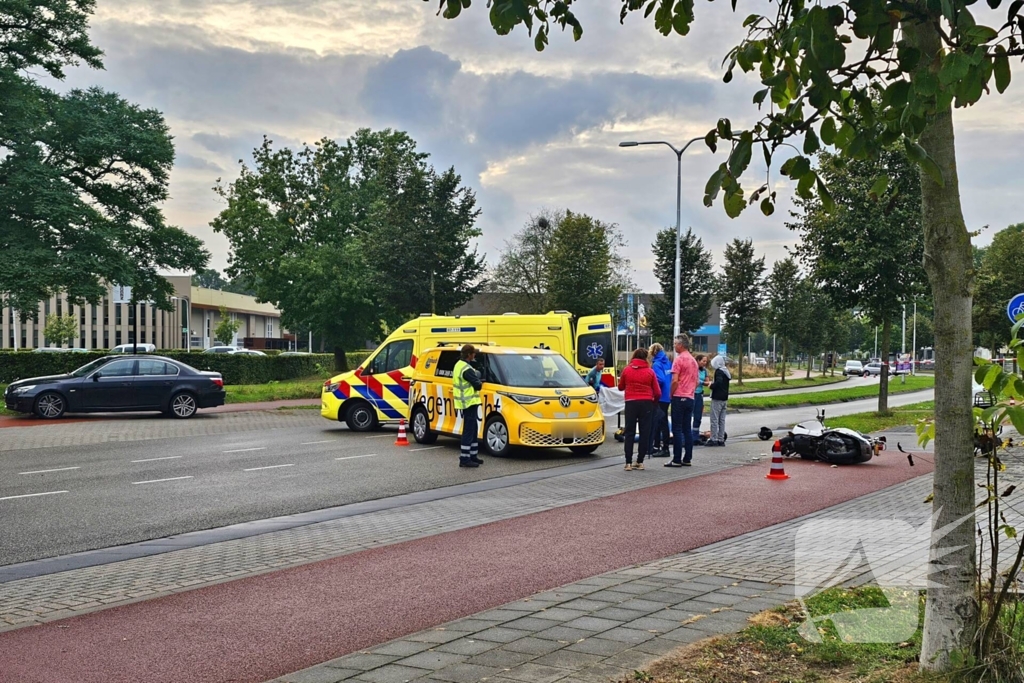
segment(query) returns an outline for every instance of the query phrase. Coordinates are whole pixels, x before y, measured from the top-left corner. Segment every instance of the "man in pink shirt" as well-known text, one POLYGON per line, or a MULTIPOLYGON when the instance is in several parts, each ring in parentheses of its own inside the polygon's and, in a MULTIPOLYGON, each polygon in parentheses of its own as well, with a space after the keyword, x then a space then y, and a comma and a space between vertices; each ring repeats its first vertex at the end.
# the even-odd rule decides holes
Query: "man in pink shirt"
POLYGON ((683 334, 674 338, 674 346, 676 355, 672 368, 671 401, 671 417, 673 436, 673 459, 665 464, 665 467, 677 467, 690 466, 692 457, 693 437, 690 427, 693 418, 694 394, 699 376, 698 364, 689 351, 690 345, 689 338, 683 334))

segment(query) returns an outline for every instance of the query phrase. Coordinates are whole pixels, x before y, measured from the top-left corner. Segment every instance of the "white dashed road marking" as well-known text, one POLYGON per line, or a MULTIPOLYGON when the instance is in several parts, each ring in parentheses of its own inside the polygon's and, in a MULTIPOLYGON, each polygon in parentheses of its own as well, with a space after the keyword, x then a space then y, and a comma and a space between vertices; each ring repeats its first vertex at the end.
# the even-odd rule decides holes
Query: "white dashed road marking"
POLYGON ((278 465, 260 467, 243 469, 244 472, 270 469, 288 467, 294 466, 294 464, 282 464, 278 465))
POLYGON ((334 441, 332 440, 322 440, 324 441, 320 441, 308 442, 300 443, 300 445, 313 445, 317 444, 330 443, 334 441))
POLYGON ((265 450, 265 447, 258 447, 254 448, 250 448, 230 450, 223 451, 221 452, 227 454, 232 453, 247 452, 265 450))
POLYGON ((350 456, 335 458, 335 460, 345 460, 361 458, 374 457, 378 454, 368 454, 364 455, 350 456))
POLYGON ((443 448, 443 446, 431 446, 433 447, 429 447, 412 449, 408 452, 419 452, 443 448))
POLYGON ((68 490, 62 490, 60 491, 55 491, 38 493, 17 495, 14 496, 0 497, 0 501, 14 499, 34 497, 68 493, 68 490))
POLYGON ((81 469, 77 466, 72 467, 68 467, 33 471, 22 472, 18 474, 27 475, 45 473, 65 471, 81 469))
POLYGON ((166 456, 162 457, 144 459, 129 461, 132 463, 140 463, 158 461, 173 459, 178 459, 184 456, 166 456))
POLYGON ((363 437, 367 439, 384 438, 388 438, 392 436, 391 434, 381 434, 379 435, 375 435, 369 436, 363 437))
POLYGON ((149 480, 134 482, 131 483, 135 485, 157 483, 180 480, 189 479, 193 478, 193 476, 185 476, 153 480, 149 480))

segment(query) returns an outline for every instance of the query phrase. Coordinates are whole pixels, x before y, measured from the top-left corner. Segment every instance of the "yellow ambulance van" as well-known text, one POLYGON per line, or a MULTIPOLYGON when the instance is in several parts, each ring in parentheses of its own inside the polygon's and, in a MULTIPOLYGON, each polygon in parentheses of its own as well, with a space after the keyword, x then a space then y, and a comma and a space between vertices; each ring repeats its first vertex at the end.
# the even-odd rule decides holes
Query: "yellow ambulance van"
POLYGON ((614 385, 614 355, 612 322, 610 315, 586 316, 576 319, 567 311, 554 311, 546 314, 528 315, 509 313, 498 315, 446 316, 423 315, 395 329, 379 347, 355 370, 334 376, 322 386, 321 415, 326 419, 346 422, 350 429, 357 431, 373 430, 383 423, 407 419, 410 381, 419 356, 424 350, 444 345, 453 346, 468 343, 481 346, 491 343, 502 346, 550 350, 563 356, 580 375, 585 375, 599 358, 604 358, 606 365, 603 384, 614 385))
MULTIPOLYGON (((599 406, 596 392, 586 384, 574 367, 559 354, 549 350, 492 346, 482 346, 477 349, 475 364, 482 378, 481 405, 477 406, 481 445, 493 455, 504 456, 516 447, 551 448, 566 447, 576 454, 590 454, 605 441, 605 421, 599 406)), ((421 444, 432 444, 439 435, 460 436, 462 431, 462 411, 454 408, 452 371, 460 357, 460 345, 425 350, 413 372, 410 391, 410 420, 412 436, 421 444)))

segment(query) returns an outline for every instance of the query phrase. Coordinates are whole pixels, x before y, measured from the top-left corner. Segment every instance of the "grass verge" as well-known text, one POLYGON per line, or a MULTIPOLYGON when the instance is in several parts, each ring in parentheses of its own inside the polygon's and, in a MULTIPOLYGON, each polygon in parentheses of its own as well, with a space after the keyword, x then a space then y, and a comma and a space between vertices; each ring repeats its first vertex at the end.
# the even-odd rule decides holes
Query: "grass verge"
POLYGON ((814 376, 809 379, 805 377, 788 379, 784 384, 779 380, 753 382, 731 387, 730 395, 786 389, 804 388, 814 386, 823 386, 844 381, 846 378, 838 375, 834 377, 828 377, 814 376))
POLYGON ((312 378, 303 380, 287 381, 253 385, 226 385, 226 403, 246 403, 301 399, 320 399, 324 379, 312 378))
MULTIPOLYGON (((807 616, 796 602, 779 609, 751 616, 750 626, 740 633, 699 642, 670 653, 645 670, 635 672, 630 681, 648 683, 855 683, 946 683, 951 679, 917 672, 917 661, 920 651, 920 630, 909 639, 891 643, 853 643, 839 633, 831 620, 818 621, 816 625, 820 642, 807 641, 799 632, 807 616)), ((814 618, 863 608, 883 608, 891 606, 884 594, 875 587, 853 589, 830 589, 807 601, 807 607, 814 618)), ((923 612, 923 599, 915 593, 907 593, 905 597, 911 610, 916 600, 919 612, 923 612)))
MULTIPOLYGON (((730 399, 728 408, 741 409, 769 409, 807 405, 822 405, 875 397, 879 394, 877 384, 801 394, 792 394, 775 396, 753 397, 730 399)), ((890 395, 928 389, 934 387, 934 376, 910 376, 904 384, 898 379, 891 379, 889 385, 890 395)))
POLYGON ((830 418, 826 418, 826 424, 830 427, 843 427, 866 433, 877 432, 899 426, 915 424, 920 419, 931 417, 934 412, 934 401, 925 401, 895 408, 887 415, 882 415, 876 412, 868 412, 830 418))

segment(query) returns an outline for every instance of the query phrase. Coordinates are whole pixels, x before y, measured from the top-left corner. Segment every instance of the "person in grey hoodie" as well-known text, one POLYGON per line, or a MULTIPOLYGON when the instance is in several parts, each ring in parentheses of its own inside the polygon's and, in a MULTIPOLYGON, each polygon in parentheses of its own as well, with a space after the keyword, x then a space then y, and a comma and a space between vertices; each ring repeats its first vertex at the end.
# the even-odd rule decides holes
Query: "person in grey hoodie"
POLYGON ((716 355, 710 363, 714 373, 711 388, 711 430, 710 439, 706 446, 725 446, 725 428, 726 408, 729 395, 729 384, 731 380, 731 375, 728 369, 723 355, 716 355))

